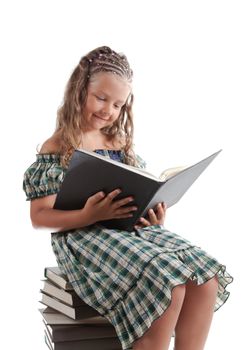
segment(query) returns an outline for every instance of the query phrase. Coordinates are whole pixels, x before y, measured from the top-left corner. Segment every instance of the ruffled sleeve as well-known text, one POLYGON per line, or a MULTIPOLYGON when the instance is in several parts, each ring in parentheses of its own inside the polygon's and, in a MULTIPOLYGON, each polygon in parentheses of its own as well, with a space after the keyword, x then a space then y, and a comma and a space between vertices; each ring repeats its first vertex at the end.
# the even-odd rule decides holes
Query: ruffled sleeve
POLYGON ((140 168, 145 169, 146 167, 146 163, 137 153, 136 155, 137 167, 140 168))
POLYGON ((65 169, 61 166, 60 161, 60 156, 55 154, 37 154, 37 158, 35 162, 26 170, 24 174, 23 185, 23 189, 26 194, 26 200, 29 200, 53 194, 56 194, 59 190, 64 178, 65 173, 65 169))

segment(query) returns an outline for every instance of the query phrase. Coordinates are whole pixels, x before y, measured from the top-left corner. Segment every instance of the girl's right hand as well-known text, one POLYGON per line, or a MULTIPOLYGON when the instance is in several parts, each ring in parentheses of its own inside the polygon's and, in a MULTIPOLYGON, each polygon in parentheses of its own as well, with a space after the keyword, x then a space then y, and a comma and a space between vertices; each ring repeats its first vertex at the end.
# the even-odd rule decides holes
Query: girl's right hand
POLYGON ((122 191, 117 189, 105 195, 105 192, 99 192, 94 195, 89 197, 83 209, 83 213, 89 224, 93 224, 99 221, 107 220, 111 219, 126 218, 133 216, 132 212, 138 209, 135 205, 123 207, 134 200, 131 196, 118 200, 114 200, 117 195, 122 191))

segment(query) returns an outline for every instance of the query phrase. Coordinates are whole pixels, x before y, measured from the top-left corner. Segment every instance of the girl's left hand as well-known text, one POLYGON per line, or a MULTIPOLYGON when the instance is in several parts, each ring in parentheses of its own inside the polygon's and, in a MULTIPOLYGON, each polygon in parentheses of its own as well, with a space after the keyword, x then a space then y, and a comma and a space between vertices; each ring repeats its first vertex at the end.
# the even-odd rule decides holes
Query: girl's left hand
POLYGON ((148 214, 148 219, 146 219, 143 217, 142 216, 139 220, 140 222, 134 226, 135 228, 136 229, 148 226, 155 225, 163 225, 164 223, 166 211, 167 208, 165 203, 164 202, 162 203, 157 204, 156 209, 156 214, 155 211, 153 209, 149 209, 148 214))

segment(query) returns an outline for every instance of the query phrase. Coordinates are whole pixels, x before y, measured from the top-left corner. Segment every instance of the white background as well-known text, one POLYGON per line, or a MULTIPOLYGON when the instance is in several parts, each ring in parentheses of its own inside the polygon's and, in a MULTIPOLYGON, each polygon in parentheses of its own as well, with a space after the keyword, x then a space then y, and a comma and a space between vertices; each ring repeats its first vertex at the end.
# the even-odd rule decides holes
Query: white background
POLYGON ((134 71, 135 117, 135 142, 137 153, 147 160, 148 167, 156 174, 168 167, 193 163, 222 148, 222 152, 176 206, 168 210, 166 226, 201 246, 225 264, 235 280, 229 288, 231 295, 227 303, 216 313, 206 347, 207 350, 241 349, 242 301, 242 221, 240 217, 242 192, 242 129, 239 122, 242 117, 243 69, 243 20, 242 1, 232 1, 176 1, 97 1, 2 1, 0 9, 1 61, 0 69, 1 115, 1 223, 1 319, 4 323, 1 334, 1 342, 6 341, 5 349, 44 350, 43 330, 38 301, 44 267, 57 265, 51 249, 49 232, 42 230, 33 230, 29 217, 29 205, 22 190, 23 171, 35 160, 36 147, 54 132, 56 111, 62 100, 65 84, 81 56, 98 46, 107 45, 126 54, 134 71))

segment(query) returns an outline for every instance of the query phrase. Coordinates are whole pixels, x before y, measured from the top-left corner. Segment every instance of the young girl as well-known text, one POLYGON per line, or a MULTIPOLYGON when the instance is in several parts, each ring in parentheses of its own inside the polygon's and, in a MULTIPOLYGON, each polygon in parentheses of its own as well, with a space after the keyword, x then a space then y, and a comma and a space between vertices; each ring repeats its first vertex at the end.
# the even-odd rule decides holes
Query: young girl
POLYGON ((108 219, 130 217, 137 208, 129 204, 134 198, 115 199, 120 191, 118 188, 110 193, 99 192, 89 198, 84 207, 78 210, 64 211, 53 209, 55 199, 65 175, 70 158, 74 150, 80 148, 94 151, 107 157, 139 167, 145 167, 142 159, 133 152, 133 127, 132 106, 133 102, 132 83, 132 71, 125 56, 117 53, 108 47, 100 47, 83 56, 73 72, 67 84, 63 103, 58 112, 56 129, 53 135, 43 144, 35 162, 26 170, 24 177, 24 189, 31 206, 31 219, 34 227, 47 227, 52 229, 51 240, 53 249, 60 269, 68 278, 77 294, 87 303, 108 319, 114 326, 122 345, 122 349, 147 350, 164 350, 169 348, 171 336, 175 333, 175 350, 202 350, 205 344, 213 314, 227 299, 229 295, 225 288, 233 280, 222 264, 202 250, 185 239, 165 229, 163 225, 167 206, 159 202, 154 210, 150 210, 146 218, 141 218, 132 232, 104 228, 99 222, 108 219))

